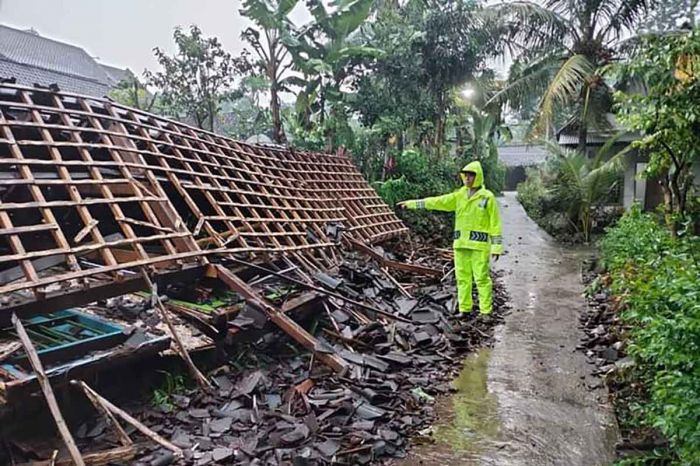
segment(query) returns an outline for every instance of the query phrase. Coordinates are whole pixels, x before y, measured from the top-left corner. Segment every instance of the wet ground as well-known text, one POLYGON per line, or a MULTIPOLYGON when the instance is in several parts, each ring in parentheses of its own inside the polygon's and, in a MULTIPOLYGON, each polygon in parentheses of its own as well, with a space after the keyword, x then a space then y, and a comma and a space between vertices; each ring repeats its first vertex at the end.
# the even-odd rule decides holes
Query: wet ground
POLYGON ((401 465, 433 464, 442 465, 604 465, 613 462, 618 433, 611 407, 600 402, 606 397, 602 389, 592 390, 587 387, 595 384, 583 354, 574 350, 583 334, 578 328, 578 315, 585 305, 579 271, 580 259, 587 251, 558 245, 529 218, 511 192, 500 200, 508 252, 493 268, 505 270, 504 282, 512 299, 513 312, 506 317, 505 324, 497 329, 495 345, 467 358, 463 371, 455 382, 458 394, 438 402, 439 421, 431 433, 436 443, 417 446, 401 465))

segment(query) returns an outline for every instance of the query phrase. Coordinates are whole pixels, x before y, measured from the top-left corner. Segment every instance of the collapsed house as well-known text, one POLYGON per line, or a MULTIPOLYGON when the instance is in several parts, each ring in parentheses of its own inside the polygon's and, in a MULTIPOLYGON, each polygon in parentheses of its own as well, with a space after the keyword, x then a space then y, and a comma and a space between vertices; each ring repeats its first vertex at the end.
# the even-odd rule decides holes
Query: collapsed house
MULTIPOLYGON (((1 324, 8 327, 12 313, 26 319, 39 314, 51 316, 28 322, 41 328, 36 336, 49 346, 66 342, 57 335, 38 335, 59 321, 80 319, 65 309, 145 289, 143 270, 159 284, 208 276, 221 279, 238 292, 249 293, 229 270, 213 262, 226 257, 268 263, 281 258, 312 276, 337 264, 340 235, 367 245, 405 233, 407 229, 365 181, 347 156, 308 153, 274 147, 251 146, 108 101, 40 89, 5 84, 0 87, 0 199, 0 276, 1 324)), ((313 349, 313 338, 282 315, 274 319, 299 342, 313 349)), ((110 331, 91 329, 85 350, 93 350, 96 336, 106 345, 110 331)), ((4 369, 3 376, 12 379, 18 372, 4 369)), ((70 353, 80 352, 76 343, 70 353)))
MULTIPOLYGON (((385 254, 378 243, 395 240, 406 244, 408 230, 365 180, 346 154, 319 154, 278 147, 246 144, 106 100, 5 83, 0 85, 0 369, 0 405, 21 407, 25 395, 43 393, 51 408, 49 389, 76 384, 101 413, 117 414, 171 455, 185 453, 202 465, 225 457, 244 462, 267 455, 267 460, 304 456, 331 462, 340 454, 346 461, 366 463, 378 455, 405 454, 407 436, 431 418, 414 398, 428 391, 447 392, 450 371, 459 366, 458 356, 489 336, 471 324, 455 329, 445 316, 454 308, 454 297, 449 289, 450 251, 431 250, 422 256, 385 254), (178 353, 204 391, 181 406, 189 412, 170 418, 165 429, 173 443, 164 439, 96 394, 84 381, 102 369, 133 364, 137 359, 178 353), (190 359, 190 352, 229 344, 272 324, 311 354, 310 365, 296 356, 279 363, 291 372, 241 374, 238 382, 226 376, 213 377, 219 395, 190 359), (335 341, 334 345, 297 324, 296 314, 323 315, 332 325, 322 333, 335 341), (223 421, 208 418, 200 428, 192 419, 213 414, 207 403, 222 403, 223 421), (286 415, 278 412, 281 386, 302 398, 286 398, 286 415), (312 378, 314 360, 325 366, 333 378, 312 378), (233 428, 254 436, 245 441, 220 435, 233 428), (419 280, 430 285, 421 299, 409 293, 419 280), (184 448, 196 439, 211 449, 184 448), (300 383, 292 372, 309 365, 300 383), (277 422, 266 431, 260 426, 281 416, 286 420, 277 422), (267 422, 258 410, 262 402, 269 408, 267 422), (327 392, 309 393, 314 385, 327 387, 327 392), (268 393, 257 393, 265 379, 268 393), (223 428, 210 437, 212 424, 223 428), (300 418, 292 417, 295 402, 300 418)), ((135 457, 138 449, 112 418, 122 445, 85 456, 85 465, 135 457)), ((142 413, 158 423, 163 413, 142 413)), ((32 451, 28 457, 48 457, 32 451)), ((497 296, 497 310, 505 301, 497 296)), ((71 464, 65 457, 55 464, 71 464)))

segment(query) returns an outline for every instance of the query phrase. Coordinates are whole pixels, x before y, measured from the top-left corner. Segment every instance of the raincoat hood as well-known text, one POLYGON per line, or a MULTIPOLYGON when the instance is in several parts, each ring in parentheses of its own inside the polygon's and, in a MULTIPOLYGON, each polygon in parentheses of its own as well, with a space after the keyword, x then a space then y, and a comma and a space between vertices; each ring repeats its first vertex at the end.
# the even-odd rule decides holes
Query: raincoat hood
POLYGON ((481 165, 479 161, 474 161, 469 163, 462 168, 461 172, 474 172, 476 175, 472 188, 476 189, 483 187, 483 183, 484 179, 483 174, 483 170, 481 165))

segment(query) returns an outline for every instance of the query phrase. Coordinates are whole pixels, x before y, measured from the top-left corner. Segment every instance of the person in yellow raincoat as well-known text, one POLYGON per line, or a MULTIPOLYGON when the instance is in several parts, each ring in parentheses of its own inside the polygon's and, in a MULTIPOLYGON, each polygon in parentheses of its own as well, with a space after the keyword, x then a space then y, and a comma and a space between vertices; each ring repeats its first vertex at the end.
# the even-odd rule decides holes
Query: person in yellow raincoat
POLYGON ((472 279, 476 284, 478 292, 480 313, 486 315, 492 313, 492 282, 489 269, 489 259, 492 254, 495 261, 503 253, 502 230, 500 215, 494 194, 484 186, 483 168, 477 160, 466 165, 459 173, 465 186, 449 194, 417 200, 409 200, 398 203, 400 208, 433 210, 455 212, 455 227, 453 245, 459 307, 460 313, 470 313, 472 309, 472 279))

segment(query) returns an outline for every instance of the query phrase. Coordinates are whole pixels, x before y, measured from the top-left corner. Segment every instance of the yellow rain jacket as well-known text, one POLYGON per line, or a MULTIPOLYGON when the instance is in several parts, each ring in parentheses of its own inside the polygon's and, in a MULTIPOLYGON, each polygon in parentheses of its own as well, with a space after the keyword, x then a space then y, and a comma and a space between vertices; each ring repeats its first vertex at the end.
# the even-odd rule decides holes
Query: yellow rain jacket
POLYGON ((489 267, 490 254, 503 254, 503 249, 500 216, 494 195, 483 186, 483 171, 480 162, 471 162, 464 167, 462 171, 474 172, 476 176, 473 185, 477 190, 470 198, 469 188, 464 187, 452 193, 420 200, 406 201, 406 207, 413 209, 425 209, 455 212, 454 250, 455 273, 458 296, 459 311, 463 313, 471 313, 473 305, 472 294, 473 281, 477 285, 480 313, 489 315, 492 311, 493 291, 489 267))
POLYGON ((451 193, 419 200, 407 201, 406 206, 410 209, 423 209, 455 212, 455 226, 453 246, 456 249, 466 249, 488 251, 492 254, 503 254, 501 221, 494 194, 483 185, 483 171, 480 163, 476 161, 466 165, 462 170, 477 173, 473 186, 479 190, 469 198, 469 189, 465 186, 451 193))

